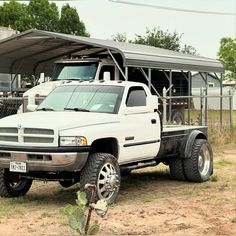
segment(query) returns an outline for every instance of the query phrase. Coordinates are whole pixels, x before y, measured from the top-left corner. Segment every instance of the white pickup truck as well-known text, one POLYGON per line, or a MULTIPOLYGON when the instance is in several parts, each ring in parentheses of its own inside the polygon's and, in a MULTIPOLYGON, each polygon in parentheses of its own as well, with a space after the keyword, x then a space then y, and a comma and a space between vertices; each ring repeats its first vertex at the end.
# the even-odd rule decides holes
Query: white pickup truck
POLYGON ((122 172, 129 172, 134 169, 150 166, 154 166, 162 162, 169 165, 171 174, 174 179, 200 182, 208 180, 213 171, 213 157, 212 150, 207 140, 207 127, 195 126, 162 126, 158 111, 158 98, 150 93, 149 89, 145 84, 133 82, 115 81, 72 82, 56 87, 38 107, 35 112, 17 114, 0 120, 0 197, 12 197, 24 195, 29 191, 33 179, 50 180, 58 180, 62 186, 68 187, 79 181, 82 190, 87 183, 95 184, 97 188, 97 198, 104 199, 109 203, 114 203, 120 188, 122 172))

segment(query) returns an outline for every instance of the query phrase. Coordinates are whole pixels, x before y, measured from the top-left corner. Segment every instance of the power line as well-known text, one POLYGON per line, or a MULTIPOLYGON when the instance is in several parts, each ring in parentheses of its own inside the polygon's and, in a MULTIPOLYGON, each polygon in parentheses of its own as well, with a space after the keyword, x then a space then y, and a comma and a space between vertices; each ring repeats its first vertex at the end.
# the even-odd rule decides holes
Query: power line
POLYGON ((191 13, 209 14, 216 15, 223 15, 232 16, 236 16, 236 13, 228 12, 222 12, 206 11, 194 10, 178 8, 169 7, 154 5, 150 4, 140 3, 131 2, 120 0, 108 0, 111 2, 122 4, 138 6, 147 7, 155 8, 164 10, 175 11, 191 13))

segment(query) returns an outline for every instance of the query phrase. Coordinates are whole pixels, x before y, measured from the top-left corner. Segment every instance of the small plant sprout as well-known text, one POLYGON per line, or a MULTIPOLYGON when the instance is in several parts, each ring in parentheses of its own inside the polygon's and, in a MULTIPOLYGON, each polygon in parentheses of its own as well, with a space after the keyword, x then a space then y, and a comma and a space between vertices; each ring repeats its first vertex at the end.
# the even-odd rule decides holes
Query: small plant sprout
POLYGON ((92 212, 93 209, 99 216, 103 217, 106 214, 108 209, 106 200, 98 200, 96 204, 95 202, 96 192, 96 186, 94 185, 88 184, 84 187, 89 191, 91 191, 91 196, 88 203, 88 201, 85 192, 78 191, 77 194, 76 205, 73 205, 69 204, 60 210, 61 214, 66 215, 68 220, 68 224, 72 229, 76 231, 77 235, 94 235, 98 233, 100 228, 100 226, 96 220, 94 224, 90 225, 90 221, 92 212), (88 208, 88 213, 86 214, 87 210, 88 208))

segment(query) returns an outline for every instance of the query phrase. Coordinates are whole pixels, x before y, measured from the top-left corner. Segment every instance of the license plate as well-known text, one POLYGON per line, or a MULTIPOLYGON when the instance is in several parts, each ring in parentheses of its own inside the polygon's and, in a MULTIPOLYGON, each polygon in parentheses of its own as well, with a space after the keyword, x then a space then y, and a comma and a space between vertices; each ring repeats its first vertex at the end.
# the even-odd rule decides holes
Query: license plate
POLYGON ((27 171, 26 164, 25 162, 21 162, 13 161, 11 162, 10 163, 10 172, 15 172, 26 173, 27 171))

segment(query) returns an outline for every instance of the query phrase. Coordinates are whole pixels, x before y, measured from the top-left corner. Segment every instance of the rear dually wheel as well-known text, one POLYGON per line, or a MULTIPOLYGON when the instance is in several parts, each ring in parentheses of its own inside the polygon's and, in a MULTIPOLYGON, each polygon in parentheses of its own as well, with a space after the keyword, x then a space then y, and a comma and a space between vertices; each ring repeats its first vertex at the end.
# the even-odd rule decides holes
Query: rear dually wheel
POLYGON ((190 158, 184 159, 184 169, 187 180, 195 182, 203 182, 208 180, 213 172, 213 154, 212 149, 210 145, 207 140, 203 139, 196 139, 193 144, 191 156, 190 158))

